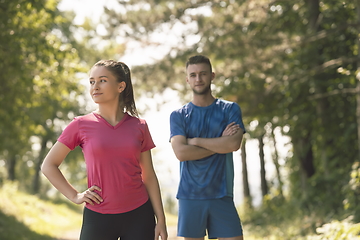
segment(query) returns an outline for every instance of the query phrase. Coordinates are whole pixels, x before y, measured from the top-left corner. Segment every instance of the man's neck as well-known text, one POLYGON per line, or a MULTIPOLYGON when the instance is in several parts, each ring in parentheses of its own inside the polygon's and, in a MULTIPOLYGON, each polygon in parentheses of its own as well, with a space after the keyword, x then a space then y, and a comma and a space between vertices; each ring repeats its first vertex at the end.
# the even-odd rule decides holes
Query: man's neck
POLYGON ((210 94, 211 95, 194 95, 193 98, 192 103, 197 106, 202 107, 206 107, 210 105, 214 102, 215 98, 210 94))

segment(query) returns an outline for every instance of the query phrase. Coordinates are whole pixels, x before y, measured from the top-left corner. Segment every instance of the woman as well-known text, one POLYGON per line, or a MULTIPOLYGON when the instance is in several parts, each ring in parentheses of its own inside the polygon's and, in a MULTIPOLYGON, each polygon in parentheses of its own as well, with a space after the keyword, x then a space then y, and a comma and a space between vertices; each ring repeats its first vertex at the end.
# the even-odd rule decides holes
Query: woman
POLYGON ((139 119, 135 104, 129 68, 124 63, 111 60, 104 60, 97 62, 90 70, 90 93, 94 102, 98 104, 98 110, 84 116, 76 117, 65 129, 47 155, 42 166, 42 172, 49 180, 63 195, 76 204, 85 203, 82 228, 80 236, 81 240, 132 240, 149 240, 158 239, 160 235, 163 240, 167 240, 167 233, 164 214, 158 181, 153 168, 150 149, 155 147, 145 120, 139 119), (58 168, 70 151, 77 146, 81 146, 87 167, 88 189, 83 192, 78 192, 65 178, 58 168))

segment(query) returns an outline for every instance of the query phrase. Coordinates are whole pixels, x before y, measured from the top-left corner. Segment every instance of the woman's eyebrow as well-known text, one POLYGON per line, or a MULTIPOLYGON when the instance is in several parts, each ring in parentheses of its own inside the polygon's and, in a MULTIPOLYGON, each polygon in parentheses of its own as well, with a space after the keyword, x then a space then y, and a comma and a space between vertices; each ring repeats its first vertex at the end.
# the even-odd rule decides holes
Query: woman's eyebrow
MULTIPOLYGON (((97 78, 104 78, 102 77, 108 78, 108 76, 107 76, 103 75, 105 76, 100 76, 97 78)), ((96 77, 91 77, 88 79, 94 79, 96 77)))

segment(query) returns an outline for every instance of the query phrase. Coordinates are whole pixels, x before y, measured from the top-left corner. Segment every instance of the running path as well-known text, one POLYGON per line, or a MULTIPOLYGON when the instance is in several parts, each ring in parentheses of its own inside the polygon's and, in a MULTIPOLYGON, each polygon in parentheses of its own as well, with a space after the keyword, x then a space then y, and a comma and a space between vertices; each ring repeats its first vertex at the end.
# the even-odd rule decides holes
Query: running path
POLYGON ((177 232, 177 227, 175 226, 167 226, 168 234, 168 240, 177 240, 184 239, 176 236, 177 232))
MULTIPOLYGON (((79 238, 79 230, 72 230, 74 231, 66 232, 62 238, 56 239, 59 240, 78 240, 79 238)), ((168 240, 179 240, 183 238, 181 238, 176 236, 177 228, 176 226, 167 226, 168 234, 168 240)))

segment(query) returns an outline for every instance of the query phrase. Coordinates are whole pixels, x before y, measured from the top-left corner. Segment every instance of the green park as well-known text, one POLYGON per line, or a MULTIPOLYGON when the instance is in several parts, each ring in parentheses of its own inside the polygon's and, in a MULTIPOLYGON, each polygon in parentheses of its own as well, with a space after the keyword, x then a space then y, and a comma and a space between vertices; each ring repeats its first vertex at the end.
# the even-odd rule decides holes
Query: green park
MULTIPOLYGON (((140 116, 148 121, 150 131, 157 147, 152 151, 154 168, 158 177, 169 231, 169 240, 176 239, 176 229, 178 209, 176 195, 179 179, 179 163, 172 151, 169 141, 169 118, 172 111, 191 101, 191 92, 185 80, 185 62, 190 56, 201 54, 210 57, 215 75, 211 88, 215 97, 239 103, 246 131, 240 149, 234 153, 235 179, 235 203, 242 222, 245 240, 360 240, 360 0, 172 0, 10 0, 0 0, 0 240, 77 240, 82 221, 83 206, 72 203, 53 187, 41 172, 41 166, 47 154, 69 122, 76 116, 88 114, 96 108, 89 94, 89 69, 100 59, 110 59, 125 62, 130 67, 136 103, 140 116)), ((85 191, 87 187, 86 166, 81 148, 77 146, 66 158, 60 167, 66 178, 78 191, 85 191)))

